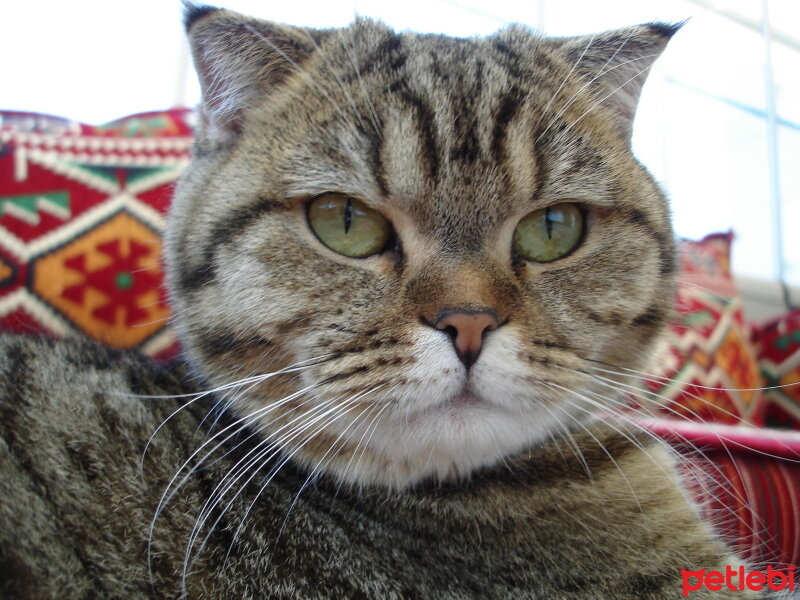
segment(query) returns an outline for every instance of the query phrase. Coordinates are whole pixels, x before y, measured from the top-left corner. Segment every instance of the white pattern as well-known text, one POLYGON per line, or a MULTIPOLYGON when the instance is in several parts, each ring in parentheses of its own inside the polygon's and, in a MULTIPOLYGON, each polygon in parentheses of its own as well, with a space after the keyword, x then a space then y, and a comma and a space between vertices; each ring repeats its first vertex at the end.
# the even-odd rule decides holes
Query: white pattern
POLYGON ((73 332, 73 330, 66 321, 35 296, 26 289, 20 288, 11 293, 0 298, 0 316, 5 316, 20 308, 27 312, 56 335, 63 336, 73 332))

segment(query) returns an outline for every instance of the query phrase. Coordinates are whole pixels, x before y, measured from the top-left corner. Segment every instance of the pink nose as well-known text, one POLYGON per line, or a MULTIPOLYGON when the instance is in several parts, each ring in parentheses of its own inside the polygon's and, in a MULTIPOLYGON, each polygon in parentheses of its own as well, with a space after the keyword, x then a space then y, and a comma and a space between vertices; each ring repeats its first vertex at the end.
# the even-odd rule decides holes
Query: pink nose
POLYGON ((496 329, 499 325, 496 316, 492 313, 487 311, 473 312, 461 312, 456 311, 443 314, 434 325, 436 329, 445 331, 451 336, 457 356, 468 369, 476 362, 481 351, 483 336, 487 331, 496 329))

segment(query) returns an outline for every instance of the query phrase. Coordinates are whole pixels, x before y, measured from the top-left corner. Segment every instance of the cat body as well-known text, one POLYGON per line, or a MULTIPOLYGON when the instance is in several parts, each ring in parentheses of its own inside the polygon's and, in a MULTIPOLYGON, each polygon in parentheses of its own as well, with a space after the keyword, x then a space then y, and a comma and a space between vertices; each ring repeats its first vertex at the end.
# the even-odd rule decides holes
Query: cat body
MULTIPOLYGON (((207 437, 212 424, 203 400, 179 411, 183 401, 167 398, 132 399, 133 395, 174 395, 193 391, 182 369, 164 370, 137 356, 113 353, 87 344, 6 337, 2 341, 1 496, 2 598, 179 598, 184 588, 188 598, 547 598, 679 598, 682 568, 701 567, 724 571, 725 564, 738 564, 699 522, 671 472, 671 457, 656 443, 602 426, 574 435, 581 454, 566 440, 556 441, 475 475, 468 483, 425 486, 402 494, 352 489, 326 478, 309 484, 308 473, 285 464, 265 487, 270 469, 249 483, 228 510, 213 512, 210 523, 222 517, 201 552, 194 554, 183 582, 184 557, 199 507, 247 450, 230 441, 210 465, 196 469, 159 515, 150 540, 151 569, 148 565, 148 534, 161 497, 179 467, 207 437), (239 521, 258 495, 242 528, 239 521), (64 398, 74 399, 68 411, 64 407, 64 398), (149 437, 164 422, 146 449, 149 437)), ((697 591, 692 598, 720 598, 719 593, 697 591)), ((757 597, 752 591, 733 594, 737 598, 757 597)), ((229 425, 225 420, 216 423, 216 432, 229 425)))
MULTIPOLYGON (((656 184, 630 152, 631 123, 644 76, 676 28, 656 23, 587 37, 550 39, 513 26, 481 40, 396 32, 363 18, 343 30, 309 30, 278 25, 207 7, 189 7, 187 25, 203 93, 195 155, 176 191, 165 245, 170 293, 189 368, 166 368, 82 342, 3 338, 0 552, 4 598, 453 598, 678 598, 683 570, 719 569, 740 563, 713 535, 680 485, 671 451, 638 429, 624 411, 634 372, 642 367, 670 312, 675 259, 667 202, 656 184)), ((697 590, 692 598, 719 597, 714 591, 697 590)), ((726 596, 759 597, 746 589, 726 596)))

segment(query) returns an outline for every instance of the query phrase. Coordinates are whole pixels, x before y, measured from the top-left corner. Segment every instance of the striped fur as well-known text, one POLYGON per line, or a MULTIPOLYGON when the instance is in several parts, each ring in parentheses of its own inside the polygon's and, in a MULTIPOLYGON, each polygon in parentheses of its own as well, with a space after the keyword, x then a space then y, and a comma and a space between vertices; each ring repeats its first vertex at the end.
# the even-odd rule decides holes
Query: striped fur
MULTIPOLYGON (((653 463, 670 464, 664 450, 641 437, 645 452, 630 441, 638 436, 602 427, 535 448, 494 469, 483 470, 463 485, 422 486, 396 495, 377 489, 357 491, 324 477, 308 486, 308 472, 286 463, 265 486, 265 479, 282 461, 277 457, 264 463, 259 476, 235 488, 202 529, 184 577, 184 556, 200 508, 250 449, 244 432, 221 446, 207 461, 194 454, 192 474, 177 489, 171 481, 180 465, 204 443, 233 423, 227 414, 214 424, 207 397, 180 408, 187 399, 169 397, 195 391, 182 368, 165 371, 142 358, 74 341, 58 342, 0 335, 0 597, 11 600, 122 599, 169 599, 240 600, 244 598, 323 599, 464 599, 611 600, 674 599, 680 597, 680 568, 723 568, 736 563, 698 522, 672 476, 653 463), (148 534, 164 490, 174 492, 148 534)), ((722 596, 708 590, 691 593, 694 600, 715 600, 722 596)), ((724 597, 755 598, 746 592, 724 597)))
MULTIPOLYGON (((478 40, 395 32, 364 18, 345 29, 317 31, 286 27, 203 6, 187 11, 187 25, 204 94, 195 157, 176 191, 166 246, 171 297, 190 368, 166 371, 142 359, 77 342, 0 337, 0 595, 5 598, 286 598, 348 598, 665 600, 680 597, 681 569, 717 569, 739 563, 701 522, 679 482, 671 452, 629 424, 606 416, 622 404, 628 371, 641 366, 670 312, 674 253, 666 199, 629 149, 631 123, 643 77, 675 28, 657 23, 581 38, 547 39, 515 26, 478 40), (309 200, 327 191, 348 194, 384 214, 396 232, 385 251, 364 259, 349 259, 323 246, 310 230, 305 211, 309 200), (589 225, 579 248, 552 263, 531 263, 513 254, 511 239, 517 223, 530 212, 563 201, 580 203, 589 225), (452 311, 491 313, 498 326, 486 334, 477 363, 464 367, 447 332, 429 325, 452 311), (599 378, 598 364, 615 374, 599 378)), ((691 598, 719 598, 717 592, 701 590, 691 598)), ((747 591, 725 597, 757 598, 747 591)))
MULTIPOLYGON (((354 462, 352 446, 308 442, 296 456, 313 469, 325 454, 326 470, 352 484, 379 484, 399 489, 427 478, 456 479, 550 437, 558 427, 584 418, 588 409, 563 402, 563 393, 539 383, 549 381, 586 393, 606 392, 577 373, 591 360, 637 369, 670 312, 674 252, 668 208, 662 192, 629 151, 630 123, 645 72, 675 29, 661 25, 647 25, 585 38, 546 39, 516 25, 481 40, 394 32, 380 24, 362 18, 346 29, 317 32, 257 21, 225 11, 206 11, 190 21, 190 36, 205 95, 197 155, 177 190, 167 248, 173 302, 192 365, 212 386, 325 354, 331 358, 305 373, 286 389, 313 387, 309 395, 319 401, 365 394, 351 416, 318 429, 321 440, 365 433, 353 419, 371 406, 387 406, 364 453, 354 462), (383 213, 396 230, 397 246, 367 259, 350 259, 325 248, 309 230, 304 208, 309 199, 326 191, 350 194, 383 213), (588 218, 588 232, 580 247, 564 259, 546 264, 527 263, 511 254, 511 237, 518 220, 535 209, 566 200, 580 203, 588 218), (467 374, 457 358, 447 335, 426 325, 446 310, 492 310, 505 325, 487 335, 480 361, 467 374), (454 408, 452 400, 466 388, 481 402, 454 408)), ((277 392, 264 385, 236 401, 243 414, 267 405, 277 392)))

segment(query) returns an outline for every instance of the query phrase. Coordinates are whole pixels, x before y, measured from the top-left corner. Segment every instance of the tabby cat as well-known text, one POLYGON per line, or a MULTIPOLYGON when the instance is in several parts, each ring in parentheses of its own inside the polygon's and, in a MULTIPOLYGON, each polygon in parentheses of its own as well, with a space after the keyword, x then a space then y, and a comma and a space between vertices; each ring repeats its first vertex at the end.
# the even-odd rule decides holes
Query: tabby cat
MULTIPOLYGON (((189 6, 186 22, 203 93, 194 159, 177 188, 166 241, 169 288, 188 366, 167 368, 81 341, 3 338, 0 431, 0 592, 3 598, 399 598, 672 599, 681 597, 682 569, 715 569, 741 564, 712 534, 679 484, 671 451, 636 428, 622 410, 633 371, 641 368, 670 312, 675 261, 669 210, 662 192, 630 152, 631 123, 646 72, 678 27, 655 23, 585 37, 544 38, 516 25, 481 40, 394 32, 382 24, 361 18, 345 29, 311 30, 275 24, 208 7, 189 6)), ((759 598, 758 593, 701 590, 691 598, 759 598)))

